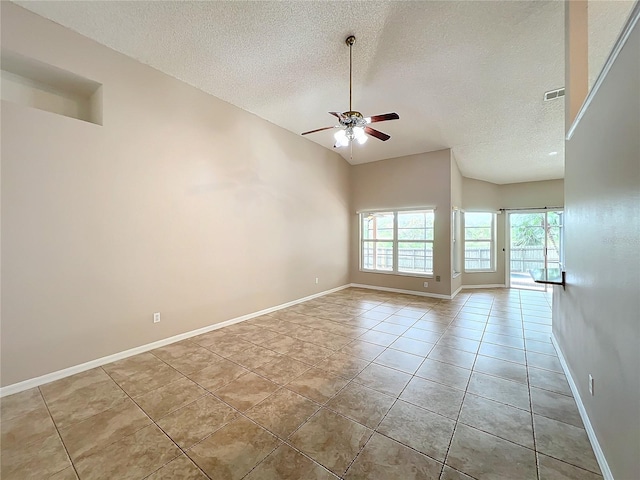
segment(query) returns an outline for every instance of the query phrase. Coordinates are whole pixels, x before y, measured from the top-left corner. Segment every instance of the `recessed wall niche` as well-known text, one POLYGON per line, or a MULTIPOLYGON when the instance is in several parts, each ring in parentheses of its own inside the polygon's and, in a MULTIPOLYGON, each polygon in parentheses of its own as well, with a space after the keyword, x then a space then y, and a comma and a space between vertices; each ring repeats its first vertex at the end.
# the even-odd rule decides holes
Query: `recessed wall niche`
POLYGON ((3 49, 1 53, 0 65, 1 69, 1 98, 6 101, 93 123, 102 126, 102 85, 96 82, 67 71, 7 50, 3 49))

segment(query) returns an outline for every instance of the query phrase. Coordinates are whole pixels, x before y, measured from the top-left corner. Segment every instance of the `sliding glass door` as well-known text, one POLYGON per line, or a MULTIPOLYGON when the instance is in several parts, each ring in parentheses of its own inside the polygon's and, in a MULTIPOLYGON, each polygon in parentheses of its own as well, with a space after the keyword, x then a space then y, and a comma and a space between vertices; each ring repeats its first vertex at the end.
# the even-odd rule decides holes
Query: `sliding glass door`
POLYGON ((546 291, 546 285, 534 283, 529 273, 531 269, 554 268, 559 268, 562 261, 562 223, 563 211, 556 210, 554 211, 542 211, 510 212, 508 233, 509 237, 509 259, 508 264, 509 272, 509 287, 514 288, 521 288, 546 291))

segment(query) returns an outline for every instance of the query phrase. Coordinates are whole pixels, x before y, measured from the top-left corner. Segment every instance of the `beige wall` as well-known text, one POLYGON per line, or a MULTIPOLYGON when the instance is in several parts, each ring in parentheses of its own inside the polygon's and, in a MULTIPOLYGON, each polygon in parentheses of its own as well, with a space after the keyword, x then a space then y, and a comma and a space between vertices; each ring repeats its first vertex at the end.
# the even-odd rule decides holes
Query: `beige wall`
POLYGON ((434 152, 397 158, 359 165, 352 167, 351 178, 352 209, 351 214, 351 261, 350 278, 353 283, 357 283, 445 295, 451 295, 451 250, 450 246, 451 202, 451 155, 449 149, 434 152), (441 275, 441 281, 436 283, 435 278, 412 277, 382 273, 373 273, 361 272, 359 268, 359 228, 357 210, 403 208, 407 207, 435 207, 434 258, 434 275, 441 275), (423 287, 423 281, 428 281, 429 287, 423 287))
POLYGON ((7 385, 348 283, 349 227, 349 166, 341 157, 319 146, 7 2, 2 2, 2 47, 104 84, 104 127, 2 101, 2 385, 7 385), (162 322, 153 325, 152 312, 162 312, 162 322))
POLYGON ((557 287, 554 292, 553 332, 560 346, 614 478, 619 479, 637 478, 640 471, 640 296, 640 93, 640 26, 636 25, 635 29, 566 146, 565 215, 565 240, 567 283, 566 290, 557 287), (594 397, 588 393, 588 374, 594 375, 594 397))

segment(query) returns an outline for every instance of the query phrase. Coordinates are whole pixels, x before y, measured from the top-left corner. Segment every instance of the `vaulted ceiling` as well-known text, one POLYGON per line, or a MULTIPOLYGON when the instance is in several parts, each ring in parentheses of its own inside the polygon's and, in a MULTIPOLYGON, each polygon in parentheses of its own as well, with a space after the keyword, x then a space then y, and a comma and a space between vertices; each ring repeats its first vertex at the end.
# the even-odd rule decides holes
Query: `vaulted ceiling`
MULTIPOLYGON (((337 149, 352 165, 451 147, 464 176, 501 184, 563 177, 564 100, 543 102, 543 92, 564 86, 564 2, 530 1, 344 1, 338 2, 268 1, 162 2, 148 1, 16 2, 24 7, 295 133, 335 124, 335 119, 326 112, 348 110, 349 50, 344 41, 350 33, 358 37, 354 49, 353 107, 365 115, 398 112, 400 119, 375 125, 393 137, 385 143, 371 137, 365 145, 354 146, 352 159, 349 148, 337 149)), ((305 137, 333 150, 332 129, 305 137)))

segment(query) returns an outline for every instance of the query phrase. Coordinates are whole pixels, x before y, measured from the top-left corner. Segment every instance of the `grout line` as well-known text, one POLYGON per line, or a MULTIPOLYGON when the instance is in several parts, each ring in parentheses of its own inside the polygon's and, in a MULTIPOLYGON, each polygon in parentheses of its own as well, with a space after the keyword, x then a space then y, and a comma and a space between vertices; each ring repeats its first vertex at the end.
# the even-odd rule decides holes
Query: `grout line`
MULTIPOLYGON (((53 417, 46 399, 39 386, 37 387, 38 391, 48 413, 52 423, 53 424, 59 439, 64 449, 70 464, 75 473, 78 479, 80 477, 75 464, 70 455, 67 447, 60 433, 60 430, 53 417)), ((69 467, 65 467, 66 468, 54 473, 50 477, 64 470, 69 467)))

